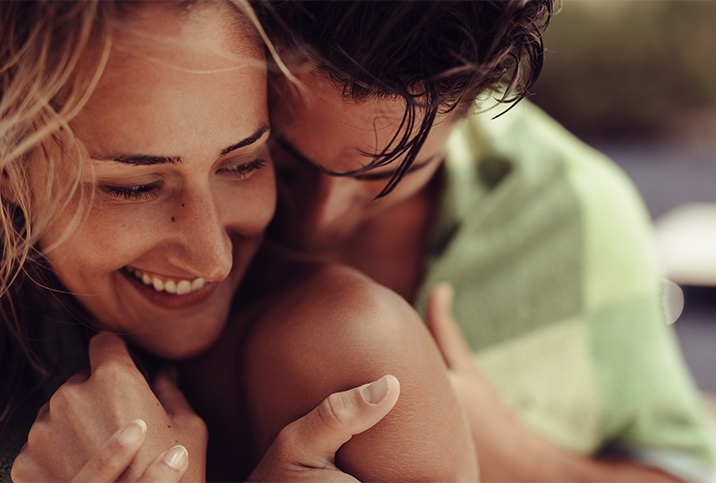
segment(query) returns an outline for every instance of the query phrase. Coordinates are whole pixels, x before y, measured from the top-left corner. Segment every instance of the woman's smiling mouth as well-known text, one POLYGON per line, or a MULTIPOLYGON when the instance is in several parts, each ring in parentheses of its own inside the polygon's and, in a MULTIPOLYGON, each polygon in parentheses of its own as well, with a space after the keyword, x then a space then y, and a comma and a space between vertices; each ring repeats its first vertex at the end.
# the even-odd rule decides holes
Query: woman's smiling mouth
POLYGON ((170 278, 148 273, 130 266, 126 266, 120 271, 144 297, 154 304, 165 308, 174 309, 186 308, 204 301, 213 293, 218 284, 208 282, 200 277, 193 279, 170 278))
POLYGON ((161 278, 142 271, 130 266, 124 268, 137 279, 143 282, 145 285, 153 287, 158 292, 166 292, 170 294, 182 295, 199 290, 205 285, 206 280, 200 277, 193 279, 181 279, 161 278))

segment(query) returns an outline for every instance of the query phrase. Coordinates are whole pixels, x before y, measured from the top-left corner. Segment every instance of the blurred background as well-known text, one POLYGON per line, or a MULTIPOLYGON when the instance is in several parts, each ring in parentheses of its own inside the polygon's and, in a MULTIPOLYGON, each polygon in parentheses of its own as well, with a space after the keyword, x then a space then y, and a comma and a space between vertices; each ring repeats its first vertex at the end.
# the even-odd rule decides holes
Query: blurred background
POLYGON ((545 68, 530 98, 582 139, 608 155, 622 167, 640 190, 655 224, 655 245, 669 278, 682 287, 685 303, 683 314, 674 324, 687 362, 702 390, 716 394, 716 27, 716 0, 563 0, 561 11, 555 16, 545 36, 545 68))

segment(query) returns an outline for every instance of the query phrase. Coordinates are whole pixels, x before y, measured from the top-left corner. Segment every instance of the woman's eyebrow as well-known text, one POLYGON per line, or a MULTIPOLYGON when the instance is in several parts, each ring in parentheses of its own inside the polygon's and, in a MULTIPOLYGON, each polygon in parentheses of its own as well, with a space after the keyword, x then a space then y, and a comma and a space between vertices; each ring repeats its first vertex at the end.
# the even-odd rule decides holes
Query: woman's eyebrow
POLYGON ((170 157, 162 156, 140 155, 123 155, 111 160, 126 164, 141 166, 144 166, 160 164, 179 164, 182 162, 182 158, 178 156, 170 157))
POLYGON ((220 155, 224 155, 230 152, 243 147, 253 144, 261 138, 270 128, 268 124, 263 124, 251 135, 235 144, 228 147, 221 151, 220 155))
MULTIPOLYGON (((90 156, 93 159, 107 159, 126 164, 140 166, 145 166, 163 164, 181 164, 184 159, 180 156, 160 156, 137 154, 127 154, 116 157, 90 156)), ((218 155, 222 156, 240 148, 253 144, 259 140, 270 128, 268 124, 262 124, 256 131, 246 138, 222 150, 218 155)))

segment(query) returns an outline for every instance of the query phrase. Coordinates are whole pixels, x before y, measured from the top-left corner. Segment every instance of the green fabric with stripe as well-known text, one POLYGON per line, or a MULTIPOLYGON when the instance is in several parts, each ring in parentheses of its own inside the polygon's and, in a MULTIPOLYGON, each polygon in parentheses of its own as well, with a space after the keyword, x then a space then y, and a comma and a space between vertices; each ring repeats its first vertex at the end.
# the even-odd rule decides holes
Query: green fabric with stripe
POLYGON ((648 216, 633 186, 613 163, 578 140, 532 104, 525 101, 494 121, 489 113, 470 115, 449 139, 444 175, 445 183, 442 203, 425 258, 425 278, 415 304, 422 316, 430 289, 440 281, 450 281, 455 287, 454 314, 482 367, 523 421, 535 432, 566 449, 586 455, 612 443, 642 450, 667 449, 683 455, 697 467, 714 467, 714 454, 698 393, 682 360, 671 328, 665 324, 661 302, 661 277, 652 251, 648 216))

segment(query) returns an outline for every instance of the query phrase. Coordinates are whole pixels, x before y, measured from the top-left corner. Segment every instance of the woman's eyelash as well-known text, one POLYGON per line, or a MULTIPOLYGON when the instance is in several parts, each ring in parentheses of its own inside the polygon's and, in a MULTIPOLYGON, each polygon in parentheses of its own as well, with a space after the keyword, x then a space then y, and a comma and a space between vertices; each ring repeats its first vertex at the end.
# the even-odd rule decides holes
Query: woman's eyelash
POLYGON ((256 160, 247 163, 236 165, 228 166, 224 168, 227 172, 236 177, 242 180, 247 179, 253 172, 262 168, 265 166, 266 162, 257 158, 256 160))
MULTIPOLYGON (((105 192, 118 199, 129 201, 133 201, 153 199, 158 195, 157 191, 160 187, 160 183, 149 183, 149 184, 129 186, 122 186, 102 185, 101 187, 105 192)), ((257 159, 247 163, 224 167, 223 170, 233 176, 242 180, 248 179, 254 172, 264 167, 267 162, 257 159)))
POLYGON ((157 184, 154 183, 150 184, 121 187, 123 186, 112 186, 106 185, 102 188, 109 194, 123 200, 135 201, 141 199, 145 200, 153 198, 157 195, 156 188, 158 188, 157 184))

